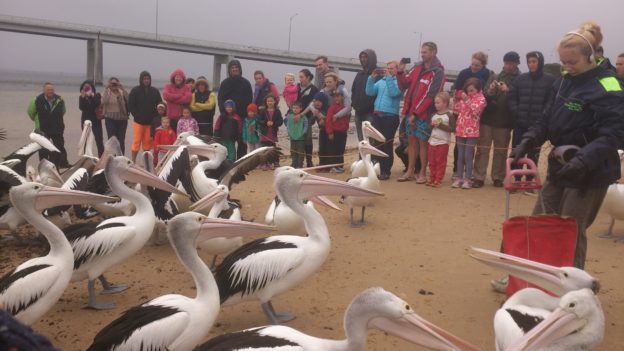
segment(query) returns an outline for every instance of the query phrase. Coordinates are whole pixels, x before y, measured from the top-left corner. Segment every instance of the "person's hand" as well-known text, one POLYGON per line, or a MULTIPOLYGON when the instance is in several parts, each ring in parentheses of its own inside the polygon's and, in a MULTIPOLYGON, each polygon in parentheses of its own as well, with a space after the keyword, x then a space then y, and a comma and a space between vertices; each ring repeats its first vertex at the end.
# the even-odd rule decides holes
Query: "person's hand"
POLYGON ((295 114, 293 118, 294 122, 297 123, 299 122, 300 118, 300 114, 295 114))
POLYGON ((440 119, 436 118, 434 121, 433 119, 431 125, 434 127, 436 127, 440 125, 440 119))
POLYGON ((273 124, 273 122, 271 121, 267 121, 267 126, 271 127, 273 124))
POLYGON ((556 179, 561 182, 564 182, 574 184, 582 184, 586 176, 587 176, 588 170, 581 158, 575 156, 560 169, 556 174, 556 179))
POLYGON ((80 92, 80 97, 83 97, 83 99, 86 95, 87 94, 83 91, 80 92))
POLYGON ((505 93, 509 91, 509 89, 508 85, 504 82, 500 82, 498 87, 501 92, 505 93))
POLYGON ((509 156, 509 158, 513 158, 513 163, 517 163, 519 159, 525 156, 532 148, 536 147, 534 140, 531 138, 525 138, 521 140, 521 141, 512 151, 509 156))
POLYGON ((461 95, 461 99, 465 102, 466 101, 468 101, 469 97, 466 93, 462 91, 461 95))
POLYGON ((410 115, 408 121, 409 125, 413 127, 415 124, 415 117, 414 115, 410 115))
POLYGON ((488 88, 488 94, 493 94, 496 89, 498 85, 498 81, 496 80, 495 80, 491 82, 488 88))
POLYGON ((325 118, 319 118, 318 122, 319 126, 324 126, 325 124, 325 118))
POLYGON ((398 71, 403 72, 405 70, 406 64, 406 63, 399 61, 399 63, 397 67, 398 69, 398 71))
POLYGON ((333 141, 334 139, 334 134, 332 133, 330 134, 328 134, 328 140, 333 141))
POLYGON ((338 117, 334 115, 333 117, 332 115, 332 121, 335 122, 337 121, 338 117))

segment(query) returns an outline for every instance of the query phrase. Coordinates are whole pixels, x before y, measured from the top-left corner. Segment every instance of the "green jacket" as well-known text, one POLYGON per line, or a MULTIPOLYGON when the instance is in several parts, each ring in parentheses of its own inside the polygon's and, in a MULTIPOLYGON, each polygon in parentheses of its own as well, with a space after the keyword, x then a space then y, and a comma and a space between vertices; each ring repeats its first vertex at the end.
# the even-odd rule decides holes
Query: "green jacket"
POLYGON ((27 112, 31 120, 35 122, 35 129, 39 129, 46 134, 62 134, 64 130, 64 126, 63 117, 66 112, 66 107, 64 101, 60 96, 56 95, 51 108, 48 104, 43 94, 40 94, 31 101, 28 107, 27 112))
POLYGON ((497 75, 491 75, 483 89, 484 95, 486 98, 487 106, 481 117, 481 124, 483 124, 499 128, 513 128, 514 119, 507 106, 507 93, 503 93, 497 87, 492 94, 488 94, 490 84, 495 80, 506 83, 509 88, 512 82, 521 72, 517 69, 515 73, 509 74, 502 71, 497 75))

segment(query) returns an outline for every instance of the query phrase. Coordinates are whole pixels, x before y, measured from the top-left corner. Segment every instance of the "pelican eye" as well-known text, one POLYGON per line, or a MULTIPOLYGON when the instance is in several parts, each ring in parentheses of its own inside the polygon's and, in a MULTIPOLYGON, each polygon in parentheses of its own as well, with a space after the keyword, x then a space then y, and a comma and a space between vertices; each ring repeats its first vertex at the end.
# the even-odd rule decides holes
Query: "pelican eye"
POLYGON ((571 302, 573 303, 571 303, 567 306, 570 308, 574 308, 575 307, 575 303, 571 302))
POLYGON ((39 190, 40 188, 40 186, 36 185, 34 187, 35 190, 39 190))
POLYGON ((198 222, 202 222, 203 220, 204 219, 200 216, 198 216, 197 219, 198 222))
POLYGON ((303 178, 304 176, 304 175, 302 172, 300 175, 300 178, 303 178))
POLYGON ((404 310, 410 311, 411 309, 410 305, 408 304, 406 304, 404 308, 406 309, 404 310))
POLYGON ((568 278, 569 277, 568 273, 564 272, 564 277, 568 278))

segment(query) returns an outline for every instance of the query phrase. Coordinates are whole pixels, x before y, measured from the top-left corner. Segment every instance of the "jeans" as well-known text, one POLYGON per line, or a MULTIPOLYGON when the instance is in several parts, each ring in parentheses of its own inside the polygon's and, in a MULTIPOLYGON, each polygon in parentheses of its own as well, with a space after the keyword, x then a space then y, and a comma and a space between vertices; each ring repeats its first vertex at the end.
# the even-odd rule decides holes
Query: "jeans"
POLYGON ((118 139, 121 149, 122 153, 125 154, 125 139, 128 122, 128 120, 116 120, 105 118, 105 123, 108 139, 114 136, 118 139))
POLYGON ((373 127, 380 131, 382 135, 386 138, 386 142, 380 143, 371 139, 371 143, 390 157, 381 157, 373 156, 373 159, 380 163, 380 173, 383 174, 390 175, 393 164, 394 155, 393 154, 393 143, 396 132, 399 125, 399 116, 394 114, 384 113, 372 114, 372 123, 373 127))
POLYGON ((459 179, 465 179, 469 180, 472 176, 475 150, 475 146, 477 143, 478 138, 471 138, 457 137, 456 135, 456 142, 458 149, 458 154, 457 169, 455 172, 454 176, 459 179))
POLYGON ((359 114, 356 112, 355 116, 356 130, 358 141, 359 141, 363 140, 362 123, 365 121, 369 121, 372 119, 373 115, 372 113, 365 113, 359 114))

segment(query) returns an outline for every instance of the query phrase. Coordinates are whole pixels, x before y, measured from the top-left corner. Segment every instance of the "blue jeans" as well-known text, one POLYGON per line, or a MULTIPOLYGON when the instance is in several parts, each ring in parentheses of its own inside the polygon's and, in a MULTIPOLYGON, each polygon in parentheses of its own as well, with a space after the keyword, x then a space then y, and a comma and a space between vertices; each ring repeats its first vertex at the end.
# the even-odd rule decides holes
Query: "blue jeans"
POLYGON ((128 122, 128 120, 115 120, 107 118, 105 120, 105 124, 108 138, 115 136, 119 141, 122 153, 126 154, 125 153, 125 139, 128 122))
POLYGON ((456 141, 458 152, 457 168, 454 174, 455 178, 470 180, 472 176, 473 167, 475 151, 475 145, 477 144, 478 138, 471 138, 457 137, 456 135, 456 141))

